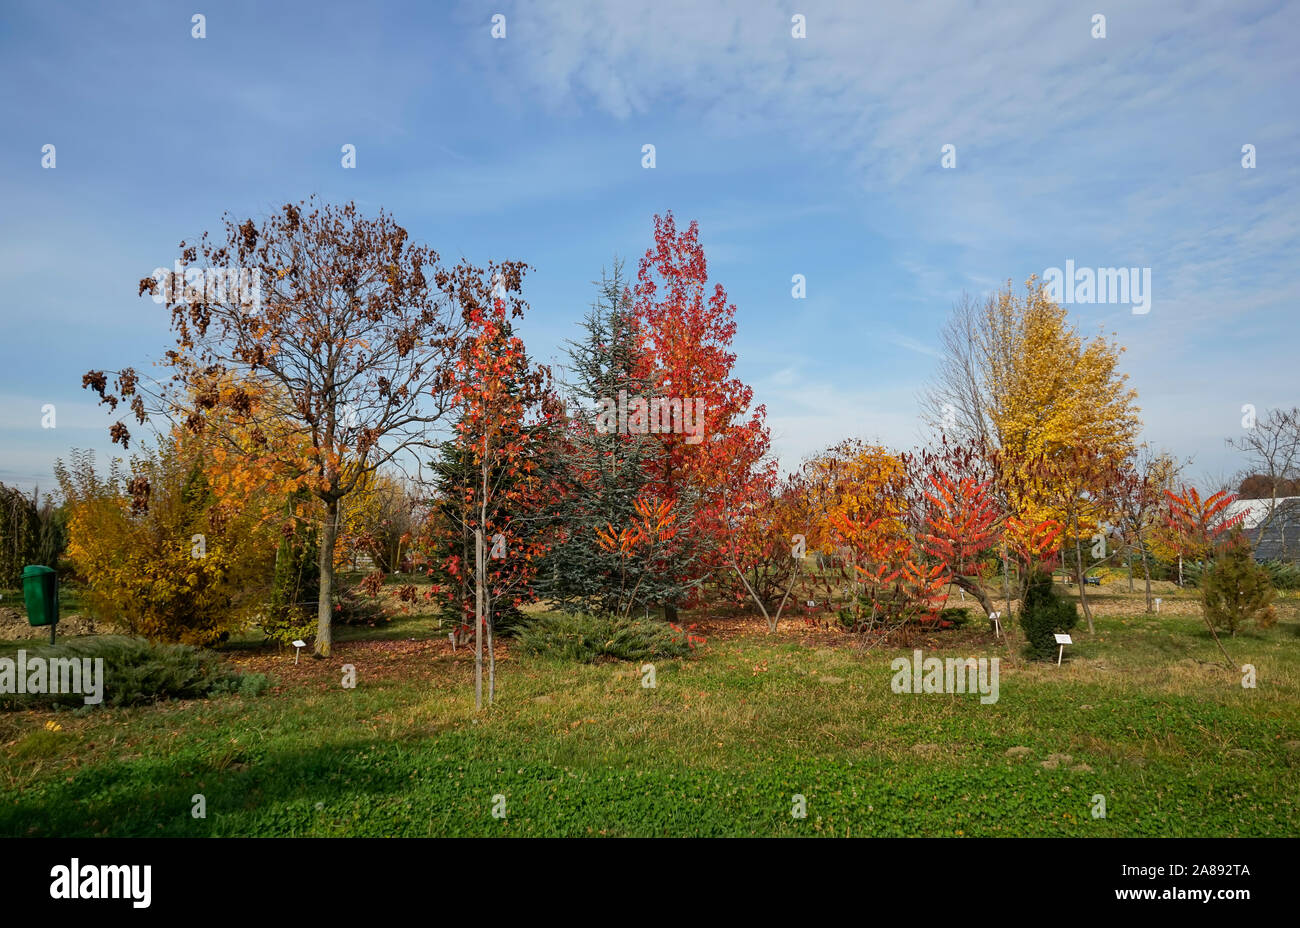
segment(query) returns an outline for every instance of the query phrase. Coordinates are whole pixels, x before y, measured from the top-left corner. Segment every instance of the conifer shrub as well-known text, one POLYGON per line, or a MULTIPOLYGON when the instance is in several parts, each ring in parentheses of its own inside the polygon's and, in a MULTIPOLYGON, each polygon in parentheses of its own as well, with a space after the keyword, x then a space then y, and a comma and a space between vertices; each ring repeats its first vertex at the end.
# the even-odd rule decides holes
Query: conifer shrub
POLYGON ((689 654, 701 640, 657 619, 639 619, 576 613, 553 612, 541 614, 527 620, 519 628, 516 635, 518 645, 524 652, 589 663, 603 658, 630 661, 677 658, 689 654))
POLYGON ((1260 628, 1268 628, 1276 623, 1278 617, 1272 604, 1277 595, 1267 568, 1255 562, 1248 544, 1239 536, 1224 548, 1204 571, 1198 584, 1206 618, 1214 628, 1227 631, 1234 636, 1239 628, 1252 623, 1260 628))
POLYGON ((1055 660, 1059 651, 1054 635, 1070 632, 1078 621, 1078 609, 1076 604, 1060 596, 1053 587, 1051 573, 1040 573, 1029 580, 1020 614, 1020 623, 1027 639, 1026 657, 1037 660, 1055 660))
MULTIPOLYGON (((223 694, 260 695, 270 686, 270 679, 264 674, 238 672, 227 664, 214 652, 181 644, 156 644, 141 638, 124 636, 97 636, 26 650, 26 659, 66 660, 103 659, 102 705, 118 707, 146 705, 165 700, 206 698, 223 694)), ((86 705, 84 693, 7 693, 0 696, 0 708, 17 709, 62 705, 79 707, 86 705)))

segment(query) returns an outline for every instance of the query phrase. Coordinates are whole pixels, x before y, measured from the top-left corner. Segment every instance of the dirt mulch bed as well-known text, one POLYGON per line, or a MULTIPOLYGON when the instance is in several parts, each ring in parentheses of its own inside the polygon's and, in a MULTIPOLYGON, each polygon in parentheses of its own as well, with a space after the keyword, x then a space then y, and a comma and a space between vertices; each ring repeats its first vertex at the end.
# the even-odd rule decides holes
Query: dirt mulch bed
POLYGON ((693 633, 702 635, 708 640, 728 641, 743 638, 793 641, 810 648, 865 648, 884 645, 935 648, 953 645, 958 642, 985 641, 994 643, 994 637, 982 612, 975 604, 954 603, 967 606, 971 617, 966 627, 934 633, 912 630, 909 637, 896 635, 888 644, 875 635, 849 632, 840 626, 835 613, 818 609, 808 610, 801 608, 792 616, 788 610, 783 614, 773 634, 763 616, 731 611, 696 616, 687 625, 694 625, 693 633))
MULTIPOLYGON (((34 627, 29 624, 25 611, 6 607, 0 607, 0 640, 20 640, 35 639, 48 643, 49 631, 47 627, 34 627)), ((102 633, 105 629, 96 627, 94 622, 78 614, 60 617, 56 627, 56 641, 59 636, 76 636, 102 633)))
MULTIPOLYGON (((330 692, 341 685, 344 665, 353 665, 358 680, 412 682, 432 681, 434 674, 434 663, 461 662, 472 668, 475 654, 472 647, 460 646, 454 652, 447 639, 406 639, 394 641, 365 641, 336 643, 330 658, 314 659, 310 648, 303 648, 296 665, 294 661, 294 649, 249 651, 237 650, 226 653, 226 659, 246 672, 267 673, 275 678, 274 693, 303 687, 330 692)), ((496 662, 510 661, 511 642, 499 637, 496 642, 496 662)))

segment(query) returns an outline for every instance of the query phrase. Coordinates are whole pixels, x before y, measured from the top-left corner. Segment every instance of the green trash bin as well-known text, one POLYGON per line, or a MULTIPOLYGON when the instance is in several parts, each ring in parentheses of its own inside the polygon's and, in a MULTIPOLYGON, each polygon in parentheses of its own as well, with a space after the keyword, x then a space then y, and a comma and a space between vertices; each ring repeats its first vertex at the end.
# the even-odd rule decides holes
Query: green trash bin
POLYGON ((56 572, 51 568, 39 565, 28 565, 23 568, 22 579, 24 599, 30 625, 34 627, 48 626, 50 630, 50 642, 54 642, 56 625, 59 617, 56 572))

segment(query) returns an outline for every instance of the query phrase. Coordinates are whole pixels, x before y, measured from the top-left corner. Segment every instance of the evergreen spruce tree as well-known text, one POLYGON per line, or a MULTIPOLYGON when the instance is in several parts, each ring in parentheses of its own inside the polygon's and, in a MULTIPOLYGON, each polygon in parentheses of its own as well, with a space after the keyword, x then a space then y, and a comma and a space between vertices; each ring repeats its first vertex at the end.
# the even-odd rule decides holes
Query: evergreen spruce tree
MULTIPOLYGON (((664 446, 651 434, 623 434, 597 428, 597 413, 603 400, 618 401, 622 390, 627 398, 654 395, 654 385, 638 373, 641 351, 636 322, 621 263, 616 260, 611 275, 603 270, 596 300, 583 321, 584 337, 568 341, 569 379, 565 384, 568 424, 551 465, 559 494, 554 521, 558 539, 545 560, 537 580, 539 594, 569 611, 636 615, 655 607, 670 607, 684 599, 692 583, 683 581, 695 556, 680 540, 667 544, 649 563, 643 558, 623 556, 598 544, 597 531, 611 529, 616 533, 632 525, 637 515, 635 506, 660 466, 664 446)), ((679 527, 691 519, 690 500, 683 500, 673 514, 679 527)))

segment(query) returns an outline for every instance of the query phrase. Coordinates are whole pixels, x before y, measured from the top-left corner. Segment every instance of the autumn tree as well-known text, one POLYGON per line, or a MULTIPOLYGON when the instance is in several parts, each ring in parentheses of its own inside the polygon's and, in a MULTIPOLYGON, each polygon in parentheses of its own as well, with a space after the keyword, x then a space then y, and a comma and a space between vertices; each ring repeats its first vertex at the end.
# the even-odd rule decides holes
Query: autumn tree
MULTIPOLYGON (((1082 538, 1094 536, 1105 513, 1105 475, 1133 453, 1139 428, 1135 394, 1118 368, 1123 347, 1099 335, 1087 341, 1069 322, 1066 310, 1051 300, 1045 286, 1032 276, 1020 296, 1009 284, 980 304, 968 298, 957 305, 943 333, 943 356, 933 384, 923 398, 926 418, 948 435, 988 446, 996 455, 998 470, 992 488, 1002 509, 1023 524, 1057 523, 1074 537, 1075 574, 1084 574, 1082 538)), ((1092 628, 1091 613, 1082 584, 1079 593, 1092 628)))
MULTIPOLYGON (((458 297, 465 309, 468 331, 456 363, 455 402, 460 413, 452 441, 465 456, 464 483, 453 482, 442 489, 451 497, 446 525, 457 535, 474 539, 472 561, 452 552, 444 569, 453 575, 472 572, 475 661, 475 706, 481 707, 485 646, 488 660, 488 703, 495 701, 494 617, 502 603, 515 608, 534 597, 531 582, 550 541, 541 530, 549 484, 540 463, 559 406, 550 388, 549 369, 531 363, 510 321, 524 313, 523 299, 515 299, 512 313, 507 310, 505 295, 520 292, 524 265, 509 263, 461 280, 458 297)), ((443 592, 455 598, 465 586, 452 585, 443 592)))
POLYGON ((994 483, 995 467, 987 447, 978 441, 953 442, 942 437, 937 446, 901 456, 908 477, 906 515, 907 525, 926 555, 944 564, 953 584, 974 597, 989 616, 996 610, 982 582, 981 573, 992 552, 1001 544, 1006 513, 998 501, 994 483))
POLYGON ((930 476, 931 489, 925 493, 929 505, 926 516, 925 532, 921 537, 922 549, 938 562, 944 564, 955 585, 976 597, 988 616, 993 611, 992 604, 978 577, 978 570, 984 554, 1000 540, 999 515, 989 490, 989 482, 977 483, 971 476, 955 481, 942 473, 930 476))
POLYGON ((261 612, 269 585, 273 533, 257 506, 218 497, 208 476, 210 460, 200 438, 179 429, 132 457, 127 470, 114 460, 106 477, 97 475, 93 454, 74 452, 69 462, 58 461, 54 468, 69 510, 68 559, 83 585, 85 598, 98 617, 151 640, 203 645, 218 644, 261 612), (148 506, 140 504, 146 481, 148 506))
MULTIPOLYGON (((445 270, 432 249, 411 242, 407 232, 386 213, 364 217, 354 204, 328 205, 311 200, 286 206, 260 223, 226 216, 219 234, 180 244, 179 274, 162 268, 140 282, 139 293, 151 293, 167 307, 176 345, 164 355, 171 380, 152 385, 128 367, 113 376, 94 370, 82 379, 112 408, 127 402, 140 424, 159 414, 183 423, 196 435, 213 423, 215 413, 232 411, 256 429, 284 422, 307 449, 265 450, 281 472, 299 478, 321 504, 316 654, 330 655, 335 553, 341 503, 373 473, 435 446, 434 432, 454 396, 451 363, 456 356, 462 316, 456 304, 462 284, 474 274, 465 264, 445 270), (231 372, 265 387, 260 393, 236 390, 225 396, 206 387, 231 372)), ((110 430, 113 440, 127 446, 131 432, 121 420, 110 430)))
POLYGON ((415 511, 417 502, 403 476, 398 473, 375 471, 350 495, 342 509, 340 524, 339 554, 345 557, 336 557, 336 564, 349 557, 354 560, 364 556, 370 559, 376 572, 386 574, 401 570, 403 559, 415 531, 415 511))
MULTIPOLYGON (((753 390, 733 375, 736 356, 730 347, 736 331, 735 310, 720 282, 711 286, 697 222, 680 231, 672 214, 654 217, 654 243, 640 260, 633 308, 645 349, 643 372, 658 397, 671 403, 659 406, 658 437, 664 452, 655 481, 655 497, 670 501, 693 497, 694 517, 681 529, 701 551, 701 558, 689 580, 703 579, 722 567, 727 503, 738 505, 762 484, 770 441, 764 406, 751 407, 753 390), (669 420, 672 400, 680 400, 684 419, 693 407, 696 419, 676 429, 669 420)), ((670 621, 675 617, 675 603, 665 606, 670 621)))
POLYGON ((1119 462, 1107 474, 1104 492, 1115 514, 1117 532, 1130 553, 1130 568, 1133 551, 1138 554, 1143 572, 1146 612, 1153 612, 1150 554, 1152 534, 1160 524, 1165 490, 1169 488, 1177 470, 1177 463, 1166 455, 1154 455, 1140 451, 1119 462))
POLYGON ((853 439, 840 442, 810 457, 800 468, 800 484, 804 497, 804 509, 800 516, 810 549, 818 551, 828 568, 818 578, 822 598, 829 603, 838 586, 853 605, 855 619, 864 594, 881 586, 881 573, 887 563, 897 567, 904 552, 910 550, 912 536, 907 524, 909 475, 903 457, 875 444, 853 439), (875 564, 873 576, 860 570, 870 562, 875 564), (885 558, 887 552, 898 556, 885 558))
POLYGON ((1117 370, 1122 347, 1099 336, 1087 343, 1069 322, 1066 310, 1051 300, 1044 284, 1031 276, 1021 296, 1009 284, 980 301, 965 293, 952 309, 940 335, 940 361, 929 384, 920 397, 923 417, 935 432, 957 441, 1010 450, 1027 459, 1083 433, 1092 434, 1098 445, 1125 447, 1137 430, 1135 393, 1126 387, 1127 378, 1117 370))
POLYGON ((634 516, 629 525, 617 529, 610 524, 595 531, 597 546, 617 559, 618 566, 614 578, 618 584, 605 595, 613 597, 613 606, 607 611, 626 619, 634 606, 645 601, 638 594, 647 579, 662 576, 673 559, 673 549, 680 530, 672 503, 643 496, 633 502, 634 516))
MULTIPOLYGON (((1165 490, 1165 515, 1160 530, 1166 543, 1177 552, 1179 560, 1179 581, 1181 586, 1183 560, 1190 559, 1203 564, 1225 548, 1233 549, 1227 565, 1215 571, 1210 591, 1201 590, 1204 606, 1202 615, 1229 668, 1233 664, 1216 631, 1216 619, 1221 617, 1220 609, 1225 607, 1225 602, 1219 595, 1225 591, 1226 579, 1249 581, 1254 592, 1256 580, 1240 563, 1244 551, 1248 551, 1248 545, 1238 530, 1247 513, 1230 515, 1228 511, 1235 496, 1224 491, 1218 491, 1203 498, 1195 487, 1181 486, 1178 492, 1165 490)), ((1240 604, 1258 601, 1245 599, 1240 604)))
POLYGON ((37 501, 34 493, 30 496, 15 488, 0 484, 0 588, 17 589, 21 587, 22 569, 29 564, 39 563, 37 552, 39 547, 40 527, 37 501))
POLYGON ((1072 571, 1089 633, 1095 632, 1092 610, 1087 595, 1087 573, 1089 568, 1108 559, 1107 547, 1109 519, 1113 518, 1113 504, 1105 491, 1115 461, 1084 439, 1081 444, 1045 450, 1033 464, 1038 500, 1045 505, 1045 514, 1060 521, 1069 540, 1073 556, 1072 571))
POLYGON ((1041 578, 1046 577, 1050 585, 1053 569, 1061 554, 1063 543, 1063 525, 1053 520, 1032 521, 1010 516, 1006 520, 1004 536, 1008 549, 1017 562, 1020 580, 1018 593, 1023 612, 1030 587, 1041 584, 1041 578))
POLYGON ((1182 562, 1186 560, 1201 562, 1209 559, 1225 536, 1245 520, 1246 512, 1230 515, 1228 511, 1236 496, 1224 491, 1217 491, 1203 499, 1197 488, 1183 485, 1177 491, 1165 490, 1163 518, 1158 530, 1161 540, 1174 551, 1179 559, 1179 582, 1182 582, 1182 562))
POLYGON ((908 474, 902 457, 880 446, 854 439, 841 442, 811 457, 801 468, 808 506, 805 516, 809 541, 821 552, 828 567, 819 578, 822 598, 829 604, 840 586, 848 605, 841 618, 853 629, 873 630, 877 621, 906 620, 911 602, 904 585, 920 576, 914 571, 908 574, 908 561, 914 557, 913 536, 906 523, 908 474))
POLYGON ((1236 491, 1238 498, 1244 500, 1274 500, 1284 497, 1300 496, 1300 478, 1286 478, 1275 481, 1264 474, 1253 473, 1239 478, 1236 491))
POLYGON ((809 550, 800 497, 804 488, 801 474, 795 474, 780 482, 772 473, 755 489, 748 493, 738 502, 726 501, 723 558, 732 571, 732 597, 740 603, 749 598, 758 608, 772 633, 776 631, 782 614, 808 561, 815 552, 809 550))

